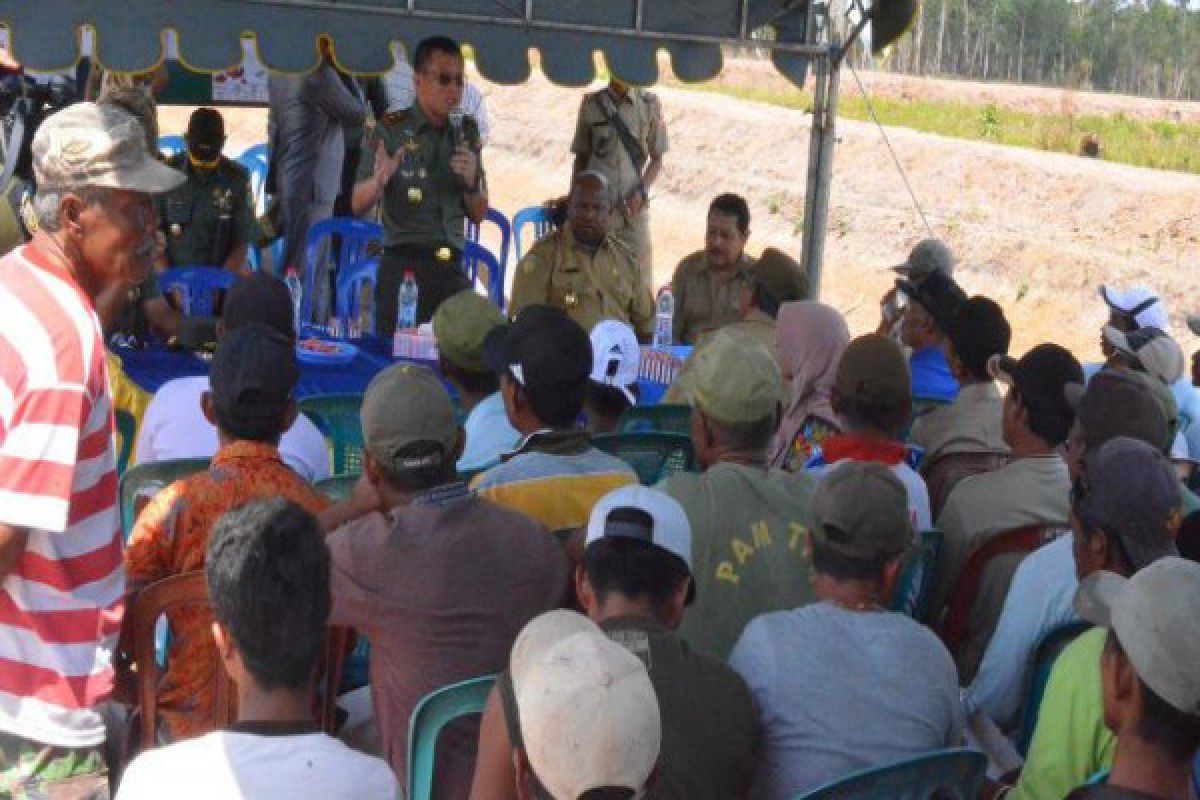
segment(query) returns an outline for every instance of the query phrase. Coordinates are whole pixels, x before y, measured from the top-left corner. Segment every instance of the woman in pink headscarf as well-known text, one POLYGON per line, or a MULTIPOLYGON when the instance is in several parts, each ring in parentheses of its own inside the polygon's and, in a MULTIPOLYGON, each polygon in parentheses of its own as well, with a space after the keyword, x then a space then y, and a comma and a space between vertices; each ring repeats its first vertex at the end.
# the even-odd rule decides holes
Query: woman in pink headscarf
POLYGON ((830 395, 841 356, 850 341, 849 330, 841 313, 827 305, 812 300, 784 304, 780 309, 777 320, 778 351, 785 381, 791 382, 793 400, 783 419, 772 450, 771 465, 793 471, 802 470, 813 449, 829 436, 840 432, 840 425, 830 403, 830 395))

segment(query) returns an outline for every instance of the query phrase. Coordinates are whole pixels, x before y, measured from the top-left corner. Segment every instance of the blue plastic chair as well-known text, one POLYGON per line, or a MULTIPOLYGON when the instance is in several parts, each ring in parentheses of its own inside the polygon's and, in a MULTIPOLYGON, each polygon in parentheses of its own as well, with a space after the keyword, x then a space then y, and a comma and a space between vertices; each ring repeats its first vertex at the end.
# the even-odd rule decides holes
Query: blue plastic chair
POLYGON ((486 676, 465 681, 436 690, 422 698, 414 710, 410 720, 407 755, 407 800, 430 800, 434 783, 434 766, 437 738, 444 727, 459 717, 482 713, 488 696, 496 680, 496 676, 486 676))
POLYGON ((934 530, 920 532, 914 550, 907 559, 891 603, 891 610, 905 614, 919 621, 923 621, 927 612, 928 599, 933 577, 943 540, 942 532, 934 530))
MULTIPOLYGON (((502 267, 507 265, 512 236, 512 226, 507 217, 497 209, 489 208, 486 213, 484 222, 491 222, 498 228, 501 236, 500 250, 497 256, 502 267)), ((481 226, 477 225, 467 218, 465 224, 465 240, 480 244, 481 226)))
POLYGON ((186 148, 186 141, 182 135, 166 135, 158 137, 158 149, 164 158, 169 158, 185 150, 186 148))
MULTIPOLYGON (((360 295, 365 285, 376 286, 379 258, 373 257, 352 264, 338 271, 336 285, 336 300, 335 315, 346 324, 358 312, 360 295)), ((344 325, 343 329, 348 330, 344 325)))
POLYGON ((183 312, 190 316, 213 316, 216 295, 219 290, 230 290, 238 276, 232 272, 219 267, 203 266, 190 266, 165 270, 160 274, 158 279, 160 290, 164 295, 173 290, 179 290, 182 295, 181 302, 183 312))
POLYGON ((267 148, 265 144, 257 144, 244 151, 236 160, 242 166, 249 171, 251 196, 254 210, 256 215, 265 212, 266 202, 266 195, 265 188, 268 166, 267 148))
POLYGON ((988 759, 982 753, 964 748, 953 748, 885 766, 859 771, 799 796, 796 800, 916 800, 974 800, 980 796, 984 785, 988 759))
POLYGON ((303 276, 304 284, 303 319, 309 322, 313 321, 314 272, 320 250, 325 240, 335 236, 339 237, 338 250, 332 257, 335 270, 365 260, 371 255, 369 251, 372 245, 383 245, 383 230, 380 224, 371 221, 348 218, 333 217, 319 222, 311 226, 308 231, 305 251, 303 276))
POLYGON ((1025 698, 1021 713, 1017 745, 1017 750, 1023 757, 1027 755, 1036 726, 1041 705, 1054 663, 1065 648, 1079 636, 1092 626, 1078 619, 1061 624, 1045 633, 1035 646, 1027 664, 1025 698))
POLYGON ((462 266, 472 284, 478 283, 479 268, 481 264, 488 270, 488 297, 499 309, 503 310, 505 303, 504 297, 503 270, 495 255, 482 246, 474 242, 467 241, 462 255, 462 266))
POLYGON ((512 229, 515 248, 515 258, 518 262, 524 255, 521 232, 523 227, 527 225, 534 225, 535 241, 543 237, 549 233, 552 227, 550 211, 541 205, 520 210, 512 220, 512 229))

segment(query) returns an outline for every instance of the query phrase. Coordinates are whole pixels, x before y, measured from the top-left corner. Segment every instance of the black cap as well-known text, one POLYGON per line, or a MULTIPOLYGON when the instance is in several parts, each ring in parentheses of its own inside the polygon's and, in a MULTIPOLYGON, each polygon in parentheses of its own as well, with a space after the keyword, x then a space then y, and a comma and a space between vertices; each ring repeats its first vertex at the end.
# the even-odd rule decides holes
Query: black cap
POLYGON ((263 323, 251 323, 227 332, 219 342, 212 363, 210 381, 213 402, 228 419, 248 423, 279 418, 287 408, 299 377, 299 373, 293 341, 263 323))
POLYGON ((984 296, 974 296, 964 302, 945 332, 958 358, 975 377, 985 380, 988 376, 988 361, 994 355, 1006 355, 1011 341, 1011 328, 998 304, 984 296))
POLYGON ((185 137, 189 150, 197 159, 208 161, 216 158, 220 155, 225 139, 225 131, 223 117, 215 108, 202 107, 195 110, 190 117, 185 137))
POLYGON ((940 271, 933 271, 918 283, 905 280, 897 280, 896 287, 911 300, 919 305, 928 312, 938 330, 946 334, 955 316, 966 300, 966 295, 953 278, 940 271))
POLYGON ((257 323, 267 325, 291 340, 295 335, 291 297, 284 283, 270 274, 263 272, 254 272, 237 280, 227 293, 224 305, 223 319, 226 330, 231 331, 246 325, 257 323))
POLYGON ((993 356, 989 362, 989 372, 993 378, 1016 389, 1026 405, 1046 413, 1058 414, 1070 420, 1074 418, 1074 410, 1068 399, 1067 384, 1082 384, 1084 380, 1082 367, 1072 354, 1061 346, 1049 342, 1035 347, 1018 360, 1004 355, 993 356))
POLYGON ((592 350, 589 335, 562 310, 548 305, 531 305, 520 310, 510 325, 498 327, 490 332, 484 342, 484 355, 488 366, 499 375, 507 374, 524 387, 532 389, 567 389, 587 383, 592 367, 592 350))

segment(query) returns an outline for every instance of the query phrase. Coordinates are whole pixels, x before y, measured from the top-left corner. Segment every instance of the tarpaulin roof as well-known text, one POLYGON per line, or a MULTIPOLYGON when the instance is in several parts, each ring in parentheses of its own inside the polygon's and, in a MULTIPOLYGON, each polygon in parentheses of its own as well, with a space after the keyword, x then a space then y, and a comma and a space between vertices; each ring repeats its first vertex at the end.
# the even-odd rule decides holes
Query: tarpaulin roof
POLYGON ((392 68, 391 41, 401 41, 411 50, 420 39, 433 34, 447 34, 473 47, 477 66, 490 81, 519 84, 530 76, 529 50, 538 50, 541 70, 557 84, 584 85, 594 79, 593 53, 600 51, 626 81, 642 85, 654 84, 658 76, 657 50, 669 51, 674 72, 684 81, 708 80, 721 70, 721 44, 773 46, 773 59, 780 72, 801 83, 811 55, 820 49, 804 45, 806 0, 0 0, 0 21, 9 25, 14 56, 31 70, 62 69, 79 58, 80 26, 91 26, 96 32, 96 58, 108 69, 125 72, 145 71, 163 59, 162 31, 177 32, 180 61, 193 69, 219 72, 242 61, 241 36, 255 35, 260 60, 271 70, 306 73, 318 65, 317 40, 323 34, 333 41, 338 65, 355 73, 380 73, 392 68), (774 43, 749 38, 750 33, 769 24, 774 30, 774 43))

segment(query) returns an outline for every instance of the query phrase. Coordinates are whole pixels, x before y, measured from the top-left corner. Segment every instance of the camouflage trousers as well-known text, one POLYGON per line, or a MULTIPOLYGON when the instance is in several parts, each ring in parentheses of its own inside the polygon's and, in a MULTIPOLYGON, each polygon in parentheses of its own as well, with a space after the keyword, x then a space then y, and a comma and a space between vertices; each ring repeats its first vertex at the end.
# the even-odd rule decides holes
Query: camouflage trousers
POLYGON ((107 800, 110 796, 104 744, 86 748, 64 748, 37 742, 10 734, 0 734, 0 796, 17 800, 107 800))

